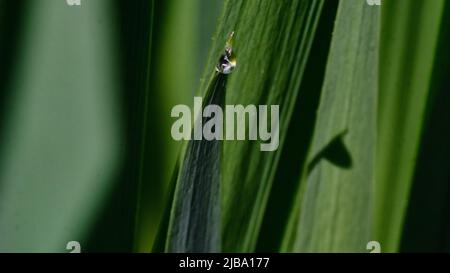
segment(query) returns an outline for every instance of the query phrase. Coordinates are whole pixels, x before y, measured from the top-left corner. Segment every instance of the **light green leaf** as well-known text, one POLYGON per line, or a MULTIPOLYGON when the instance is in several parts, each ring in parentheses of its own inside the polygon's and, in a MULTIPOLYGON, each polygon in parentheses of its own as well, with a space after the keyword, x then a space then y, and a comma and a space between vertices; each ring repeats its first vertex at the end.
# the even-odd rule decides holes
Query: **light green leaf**
POLYGON ((283 246, 281 251, 320 252, 365 252, 366 244, 371 240, 373 216, 372 208, 374 179, 378 77, 378 56, 380 13, 380 8, 367 5, 364 1, 349 0, 340 2, 328 62, 313 138, 304 170, 297 201, 283 246))

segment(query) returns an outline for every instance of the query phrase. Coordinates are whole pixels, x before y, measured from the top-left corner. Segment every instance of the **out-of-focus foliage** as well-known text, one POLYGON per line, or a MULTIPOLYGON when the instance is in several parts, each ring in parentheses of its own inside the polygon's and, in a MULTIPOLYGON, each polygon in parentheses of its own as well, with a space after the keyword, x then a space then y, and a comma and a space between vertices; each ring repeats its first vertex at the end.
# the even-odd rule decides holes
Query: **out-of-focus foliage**
MULTIPOLYGON (((110 30, 112 4, 106 0, 87 2, 84 9, 69 9, 62 0, 23 2, 28 13, 22 24, 20 43, 16 44, 15 63, 4 73, 10 73, 2 84, 2 94, 7 101, 2 103, 2 129, 0 148, 0 251, 29 252, 66 252, 66 243, 84 237, 97 216, 101 205, 110 191, 120 156, 120 136, 123 129, 117 99, 118 74, 114 32, 110 30)), ((2 44, 7 43, 10 36, 2 37, 2 44)))

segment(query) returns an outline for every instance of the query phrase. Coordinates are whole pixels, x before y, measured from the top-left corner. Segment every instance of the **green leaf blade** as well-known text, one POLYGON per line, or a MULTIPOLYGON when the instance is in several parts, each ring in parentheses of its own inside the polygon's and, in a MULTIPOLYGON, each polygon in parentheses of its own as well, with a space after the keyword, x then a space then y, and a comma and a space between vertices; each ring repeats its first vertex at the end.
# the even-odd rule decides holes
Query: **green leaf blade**
POLYGON ((375 236, 381 243, 385 251, 394 252, 398 250, 406 210, 420 142, 429 93, 436 50, 445 2, 440 0, 430 1, 415 0, 409 1, 387 1, 383 2, 382 30, 380 56, 380 80, 379 113, 378 129, 379 131, 377 155, 377 175, 375 206, 375 236))
POLYGON ((369 6, 361 1, 340 1, 321 98, 312 145, 309 152, 309 159, 305 167, 297 200, 297 208, 293 210, 292 219, 281 251, 320 252, 362 252, 370 240, 372 231, 372 206, 374 175, 378 76, 379 8, 369 6))

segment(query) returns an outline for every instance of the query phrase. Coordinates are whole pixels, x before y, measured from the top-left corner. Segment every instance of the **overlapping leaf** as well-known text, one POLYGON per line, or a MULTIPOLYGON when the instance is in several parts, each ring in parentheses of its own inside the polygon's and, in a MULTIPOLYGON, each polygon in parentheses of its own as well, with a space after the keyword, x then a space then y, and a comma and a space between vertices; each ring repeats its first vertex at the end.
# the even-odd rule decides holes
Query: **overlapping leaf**
POLYGON ((321 98, 314 134, 307 162, 305 166, 296 204, 282 251, 323 252, 364 251, 371 237, 372 227, 372 210, 374 179, 377 105, 378 79, 378 56, 380 13, 379 7, 372 7, 361 1, 340 1, 321 98))

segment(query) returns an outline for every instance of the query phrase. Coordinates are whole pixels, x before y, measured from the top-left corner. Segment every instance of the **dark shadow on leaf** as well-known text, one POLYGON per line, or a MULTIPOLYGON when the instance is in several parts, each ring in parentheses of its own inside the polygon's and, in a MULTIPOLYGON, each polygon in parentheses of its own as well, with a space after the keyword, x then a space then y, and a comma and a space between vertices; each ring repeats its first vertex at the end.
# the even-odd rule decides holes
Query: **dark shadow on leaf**
MULTIPOLYGON (((321 17, 308 60, 292 116, 292 122, 290 122, 285 141, 280 156, 280 164, 278 164, 272 188, 265 213, 258 240, 256 251, 262 253, 279 251, 281 246, 292 208, 294 207, 302 173, 309 145, 312 137, 321 90, 326 67, 334 24, 338 5, 338 1, 325 1, 323 9, 323 13, 321 17)), ((262 98, 261 104, 268 99, 262 98)), ((269 95, 269 92, 262 92, 269 95)))
POLYGON ((322 160, 326 160, 340 168, 345 169, 350 169, 353 165, 353 161, 350 153, 348 149, 343 141, 343 137, 347 134, 348 130, 346 130, 335 137, 323 150, 318 153, 308 165, 308 175, 312 171, 317 164, 322 160))

